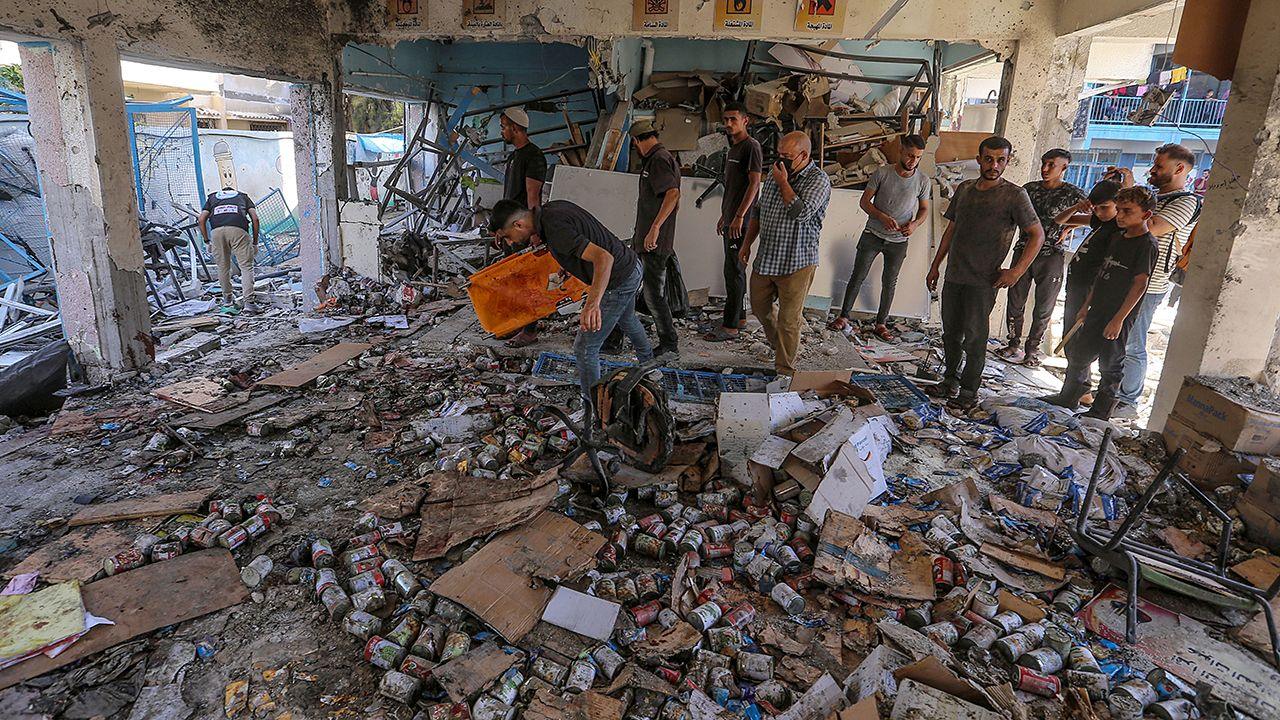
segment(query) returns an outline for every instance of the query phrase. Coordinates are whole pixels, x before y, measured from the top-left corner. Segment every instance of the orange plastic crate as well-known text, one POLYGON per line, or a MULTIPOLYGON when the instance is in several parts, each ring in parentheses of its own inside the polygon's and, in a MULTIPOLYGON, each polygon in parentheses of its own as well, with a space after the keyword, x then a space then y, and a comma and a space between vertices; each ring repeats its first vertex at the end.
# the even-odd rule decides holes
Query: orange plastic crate
POLYGON ((468 292, 482 327, 488 332, 497 335, 504 335, 517 330, 536 320, 549 316, 560 306, 581 300, 589 286, 567 273, 562 273, 559 265, 546 249, 522 252, 504 259, 471 276, 468 292))

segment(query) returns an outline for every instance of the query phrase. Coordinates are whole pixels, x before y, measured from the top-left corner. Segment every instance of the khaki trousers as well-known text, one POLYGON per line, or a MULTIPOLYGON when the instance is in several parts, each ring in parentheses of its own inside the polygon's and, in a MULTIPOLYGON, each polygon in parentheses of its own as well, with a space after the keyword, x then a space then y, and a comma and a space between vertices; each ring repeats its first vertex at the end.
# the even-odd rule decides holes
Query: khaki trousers
POLYGON ((240 269, 243 305, 251 304, 253 296, 254 276, 254 244, 248 232, 236 226, 213 228, 211 235, 211 247, 215 262, 218 268, 222 299, 225 304, 231 304, 233 293, 231 278, 231 260, 233 255, 240 269))
POLYGON ((777 373, 792 376, 795 372, 795 363, 800 344, 800 333, 804 303, 817 266, 811 265, 787 275, 769 276, 753 271, 749 281, 750 305, 753 313, 761 323, 769 343, 775 352, 775 369, 777 373))

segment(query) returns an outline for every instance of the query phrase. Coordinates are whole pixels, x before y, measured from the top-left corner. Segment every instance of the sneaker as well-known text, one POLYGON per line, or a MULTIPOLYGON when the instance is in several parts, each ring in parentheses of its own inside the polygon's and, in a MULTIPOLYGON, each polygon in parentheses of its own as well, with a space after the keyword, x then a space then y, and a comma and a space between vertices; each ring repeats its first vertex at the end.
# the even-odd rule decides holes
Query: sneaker
POLYGON ((1136 419, 1138 415, 1138 408, 1132 403, 1120 402, 1111 413, 1111 418, 1116 419, 1136 419))
POLYGON ((978 401, 976 393, 962 392, 945 404, 950 409, 961 411, 966 413, 974 409, 977 405, 978 401))
POLYGON ((680 355, 679 350, 677 346, 671 346, 667 347, 659 346, 654 349, 654 356, 658 358, 662 358, 668 361, 679 359, 680 355))
POLYGON ((261 309, 256 304, 252 303, 247 303, 242 306, 240 311, 242 314, 251 315, 257 314, 261 312, 261 309))
POLYGON ((927 386, 924 391, 929 396, 942 399, 950 399, 956 397, 959 392, 959 387, 957 383, 945 380, 939 384, 927 386))

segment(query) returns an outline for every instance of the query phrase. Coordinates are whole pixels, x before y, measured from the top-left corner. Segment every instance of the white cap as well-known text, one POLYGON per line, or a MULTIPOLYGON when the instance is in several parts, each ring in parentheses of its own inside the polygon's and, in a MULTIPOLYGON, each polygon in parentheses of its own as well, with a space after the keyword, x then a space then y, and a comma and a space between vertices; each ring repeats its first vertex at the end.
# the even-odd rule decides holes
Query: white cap
POLYGON ((502 114, 512 122, 517 125, 528 130, 529 124, 529 119, 527 114, 521 107, 511 107, 504 110, 502 114))

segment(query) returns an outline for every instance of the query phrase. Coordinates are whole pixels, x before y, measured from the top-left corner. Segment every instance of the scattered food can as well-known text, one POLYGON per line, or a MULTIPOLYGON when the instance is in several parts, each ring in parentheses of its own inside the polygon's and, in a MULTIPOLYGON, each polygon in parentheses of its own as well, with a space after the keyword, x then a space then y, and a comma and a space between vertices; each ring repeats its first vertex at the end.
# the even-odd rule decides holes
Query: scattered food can
POLYGON ((722 611, 719 605, 713 601, 707 601, 692 610, 686 618, 687 622, 700 632, 705 632, 715 624, 722 616, 722 611))
POLYGON ((452 631, 447 636, 443 647, 440 654, 440 662, 442 663, 464 654, 471 649, 471 637, 467 633, 458 631, 452 631))
POLYGON ((629 577, 624 577, 615 581, 616 601, 624 605, 628 605, 639 601, 639 594, 637 585, 633 579, 629 577))
POLYGON ((958 650, 973 647, 984 649, 989 649, 1000 637, 1000 629, 990 624, 976 624, 955 643, 958 650))
POLYGON ((531 667, 532 674, 537 677, 558 688, 566 681, 569 671, 568 667, 549 659, 544 656, 539 656, 533 660, 531 667))
POLYGON ((367 641, 381 630, 382 620, 375 615, 359 610, 353 610, 344 617, 342 624, 343 630, 363 640, 367 641))
POLYGON ((657 599, 628 609, 634 622, 637 627, 644 627, 655 621, 662 609, 661 603, 657 599))
POLYGON ((1074 670, 1068 670, 1065 674, 1066 681, 1069 686, 1085 689, 1091 700, 1101 700, 1106 697, 1109 689, 1109 676, 1100 672, 1089 672, 1074 670))
POLYGON ((1089 648, 1083 645, 1080 645, 1071 647, 1065 659, 1069 668, 1074 670, 1085 672, 1097 673, 1102 672, 1100 665, 1089 648))
POLYGON ((584 692, 590 688, 594 682, 596 673, 594 664, 586 659, 578 659, 572 663, 565 686, 566 690, 572 692, 584 692))
POLYGON ((920 629, 920 632, 942 646, 949 647, 956 645, 959 639, 959 631, 955 624, 949 621, 940 621, 925 626, 920 629))
POLYGON ((1062 656, 1052 649, 1047 647, 1043 647, 1027 652, 1017 659, 1017 664, 1030 668, 1044 674, 1055 674, 1063 669, 1064 663, 1062 656))
POLYGON ((650 573, 642 573, 634 578, 636 590, 639 598, 644 601, 653 599, 659 596, 661 592, 660 586, 657 577, 650 573))
POLYGON ((234 550, 247 542, 250 537, 249 533, 241 526, 233 526, 218 537, 217 543, 230 550, 234 550))
POLYGON ((950 558, 946 556, 941 555, 935 557, 932 564, 935 587, 938 592, 946 593, 955 586, 954 564, 950 558))
POLYGON ((331 620, 335 621, 345 616, 352 606, 352 601, 336 583, 327 587, 319 594, 321 602, 327 610, 331 620))
POLYGON ((519 688, 524 681, 524 676, 517 667, 511 667, 504 671, 495 683, 493 688, 489 691, 491 695, 506 705, 510 706, 515 704, 518 698, 519 688))
POLYGON ((931 617, 933 603, 927 601, 919 605, 906 609, 903 616, 903 623, 909 627, 918 631, 928 625, 932 622, 931 617))
POLYGON ((786 583, 777 583, 773 588, 770 594, 771 598, 789 615, 796 615, 802 613, 805 607, 805 600, 799 593, 786 583))
POLYGON ((377 529, 354 537, 349 540, 349 545, 354 546, 362 546, 374 544, 382 540, 382 535, 377 529))
POLYGON ((1200 717, 1199 711, 1191 700, 1184 698, 1175 698, 1158 702, 1146 709, 1152 714, 1162 720, 1195 720, 1200 717))
POLYGON ((729 649, 737 649, 741 647, 743 641, 740 631, 734 627, 726 626, 713 628, 707 631, 708 645, 712 651, 719 653, 729 649))
POLYGON ((1053 599, 1052 606, 1056 609, 1065 614, 1073 614, 1079 611, 1083 605, 1086 598, 1086 594, 1084 590, 1073 586, 1069 586, 1064 589, 1053 599))
POLYGON ((386 579, 383 573, 378 569, 371 569, 371 570, 351 576, 348 581, 348 588, 353 594, 357 594, 371 587, 385 587, 386 583, 386 579))
POLYGON ((608 645, 601 645, 591 652, 591 656, 599 667, 606 680, 612 680, 625 662, 624 658, 621 655, 608 645))
POLYGON ((1112 693, 1112 697, 1121 694, 1131 696, 1143 709, 1159 700, 1159 696, 1153 685, 1142 678, 1133 678, 1116 686, 1112 693))
POLYGON ((1047 697, 1055 697, 1061 689, 1060 681, 1056 676, 1043 674, 1027 667, 1019 665, 1014 670, 1015 687, 1024 691, 1047 697))
POLYGON ((978 615, 985 619, 990 620, 996 616, 999 612, 999 603, 997 598, 990 593, 981 591, 974 594, 971 600, 970 609, 978 615))
POLYGON ((273 562, 270 557, 263 555, 259 555, 244 567, 240 571, 242 581, 248 588, 256 588, 262 583, 274 567, 273 562))
POLYGON ((103 571, 110 576, 146 565, 146 558, 144 552, 136 546, 103 560, 103 571))
POLYGON ((1114 692, 1108 698, 1107 703, 1113 720, 1139 720, 1143 717, 1145 708, 1142 703, 1129 694, 1120 692, 1114 692))
POLYGON ((387 599, 381 587, 374 585, 354 594, 351 599, 352 603, 359 609, 371 612, 379 610, 386 606, 387 599))
POLYGON ((755 619, 756 612, 754 607, 749 602, 742 602, 723 616, 723 620, 725 624, 740 631, 755 619))
POLYGON ((415 655, 430 661, 434 660, 438 657, 445 640, 446 632, 445 627, 437 622, 429 620, 424 623, 417 638, 412 645, 411 652, 415 655))
POLYGON ((155 562, 171 559, 183 553, 182 543, 176 539, 172 541, 161 542, 152 546, 150 554, 151 560, 155 562))
POLYGON ((330 568, 334 566, 336 562, 333 549, 329 540, 321 538, 312 541, 311 548, 311 557, 312 565, 316 568, 330 568))
POLYGON ((667 629, 673 627, 680 622, 680 618, 675 612, 669 608, 663 608, 659 613, 656 621, 662 628, 667 629))
POLYGON ((421 689, 423 680, 405 673, 392 669, 384 674, 379 684, 379 693, 383 696, 406 705, 412 705, 421 689))
POLYGON ((1064 628, 1055 624, 1046 627, 1044 635, 1044 642, 1045 646, 1051 648, 1065 658, 1070 653, 1073 644, 1071 634, 1064 628))
POLYGON ((774 660, 772 656, 760 653, 739 652, 736 657, 737 671, 740 676, 751 680, 762 681, 772 679, 774 672, 774 660))
POLYGON ((405 674, 425 681, 431 677, 431 673, 435 665, 423 657, 412 654, 408 654, 399 666, 399 671, 405 674))
POLYGON ((666 547, 663 541, 652 535, 648 534, 642 534, 637 536, 634 542, 635 551, 639 554, 651 558, 661 560, 665 557, 666 547))
POLYGON ((270 529, 271 523, 267 516, 260 514, 254 514, 238 526, 243 529, 251 538, 259 537, 264 534, 270 529))
POLYGON ((191 542, 196 545, 203 548, 211 548, 218 543, 218 537, 232 527, 231 523, 221 518, 216 518, 207 525, 203 524, 193 529, 191 536, 191 542))
POLYGON ((1011 633, 1023 626, 1024 622, 1021 616, 1012 611, 1005 611, 994 616, 989 620, 1004 634, 1011 633))
POLYGON ((343 563, 348 565, 354 562, 382 555, 381 551, 375 543, 351 548, 342 554, 341 559, 343 563))
POLYGON ((391 630, 382 637, 387 640, 408 649, 414 643, 421 629, 421 622, 416 613, 407 612, 391 630))
POLYGON ((338 579, 335 571, 331 568, 322 568, 316 572, 314 590, 317 596, 321 595, 327 587, 338 587, 338 579))

